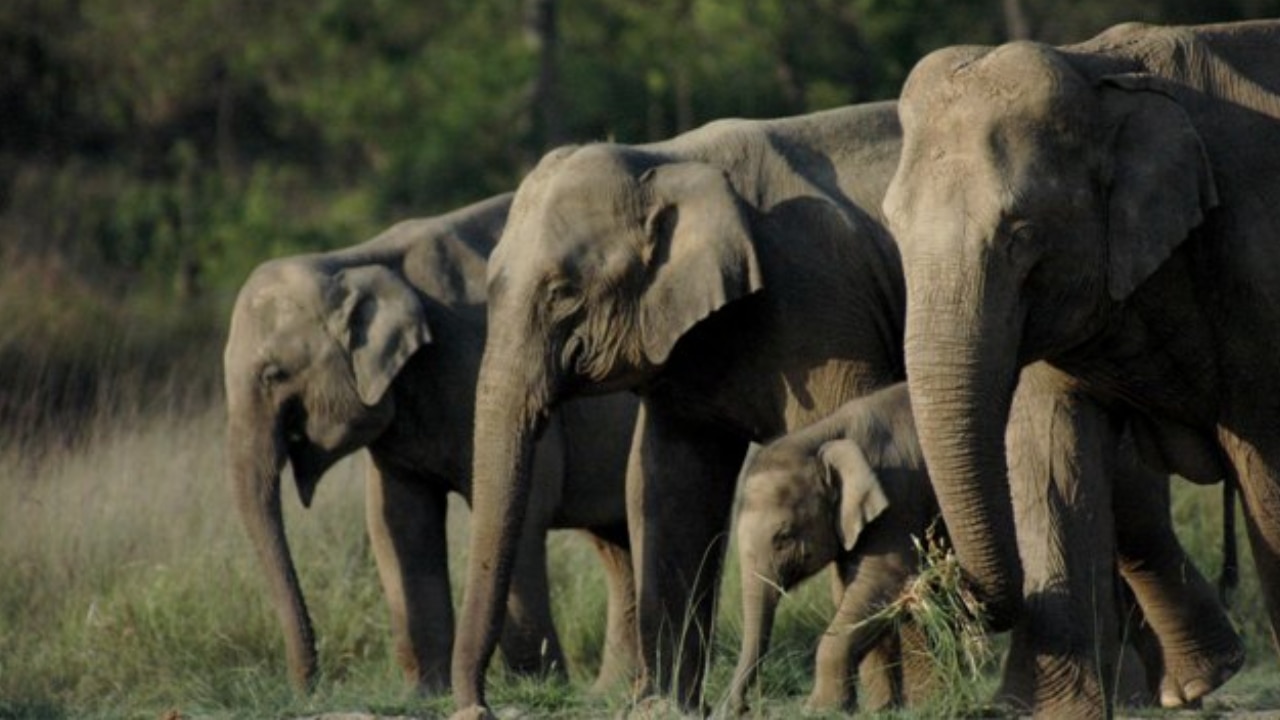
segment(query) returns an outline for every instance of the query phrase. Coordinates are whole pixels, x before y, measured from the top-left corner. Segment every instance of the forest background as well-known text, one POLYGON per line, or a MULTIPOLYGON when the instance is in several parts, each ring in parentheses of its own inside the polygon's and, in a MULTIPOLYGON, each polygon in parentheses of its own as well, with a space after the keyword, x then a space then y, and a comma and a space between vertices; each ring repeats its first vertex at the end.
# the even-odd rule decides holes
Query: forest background
MULTIPOLYGON (((913 63, 936 46, 1026 38, 1055 43, 1078 42, 1117 22, 1195 23, 1280 15, 1278 0, 272 0, 6 0, 0 3, 0 717, 153 717, 168 707, 222 716, 282 716, 342 705, 414 711, 391 664, 386 617, 361 524, 358 468, 334 470, 351 482, 329 481, 306 522, 289 525, 319 630, 326 682, 310 701, 287 691, 278 629, 222 482, 221 350, 233 296, 251 269, 266 258, 355 244, 400 219, 436 214, 514 187, 545 150, 562 143, 601 140, 640 142, 665 138, 720 117, 776 117, 894 96, 913 63)), ((590 550, 556 540, 562 560, 553 569, 561 632, 580 682, 598 659, 603 596, 590 550)), ((781 620, 767 692, 786 699, 780 716, 794 715, 807 684, 813 641, 829 616, 829 598, 818 586, 813 607, 781 620)), ((1204 573, 1216 573, 1221 525, 1215 489, 1181 490, 1175 514, 1204 573)), ((1245 547, 1245 581, 1232 612, 1264 674, 1262 706, 1280 707, 1275 661, 1245 547)), ((504 687, 511 703, 592 717, 601 709, 517 684, 504 687)), ((721 690, 727 669, 720 663, 711 687, 721 690)), ((732 627, 720 655, 732 659, 732 627)))
POLYGON ((50 427, 69 429, 91 404, 104 400, 100 379, 119 371, 152 382, 178 370, 193 393, 209 393, 217 384, 217 348, 235 290, 255 264, 269 257, 354 244, 399 219, 438 213, 516 186, 523 173, 550 147, 569 141, 661 139, 720 117, 774 117, 894 96, 913 63, 936 46, 1029 38, 1054 43, 1079 41, 1120 20, 1191 24, 1280 14, 1278 0, 629 0, 183 0, 10 0, 0 5, 0 317, 0 423, 42 433, 50 427))

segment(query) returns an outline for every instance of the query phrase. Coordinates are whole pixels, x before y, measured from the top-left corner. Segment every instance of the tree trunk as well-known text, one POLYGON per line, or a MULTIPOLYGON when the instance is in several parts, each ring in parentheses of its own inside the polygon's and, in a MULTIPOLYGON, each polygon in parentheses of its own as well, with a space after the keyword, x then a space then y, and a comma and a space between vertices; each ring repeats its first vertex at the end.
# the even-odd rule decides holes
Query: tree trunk
POLYGON ((1007 37, 1008 41, 1023 40, 1032 40, 1032 34, 1029 20, 1021 0, 1002 0, 1002 5, 1007 37))
POLYGON ((559 42, 556 0, 525 0, 525 32, 528 43, 538 57, 538 71, 529 92, 529 110, 532 141, 531 145, 534 155, 530 166, 546 151, 565 142, 565 135, 559 91, 558 47, 559 42))

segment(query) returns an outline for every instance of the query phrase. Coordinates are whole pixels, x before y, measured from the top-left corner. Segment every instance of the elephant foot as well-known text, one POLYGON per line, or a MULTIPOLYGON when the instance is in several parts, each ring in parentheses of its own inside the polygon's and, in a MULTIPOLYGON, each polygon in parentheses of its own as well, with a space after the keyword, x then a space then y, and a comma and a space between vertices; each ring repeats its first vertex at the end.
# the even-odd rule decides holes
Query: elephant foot
POLYGON ((635 702, 632 707, 619 714, 619 720, 667 720, 691 718, 704 718, 710 716, 710 709, 705 707, 695 711, 683 708, 672 698, 661 696, 649 696, 635 702))
POLYGON ((628 684, 624 679, 615 677, 598 677, 586 691, 588 696, 595 698, 608 697, 619 693, 628 688, 628 684))
POLYGON ((1215 664, 1179 667, 1166 665, 1165 677, 1160 681, 1160 706, 1165 707, 1188 707, 1227 682, 1237 673, 1244 664, 1244 651, 1220 657, 1215 664))
POLYGON ((807 712, 820 713, 839 711, 853 712, 857 705, 856 695, 847 689, 826 687, 821 684, 817 684, 803 703, 802 709, 807 712))
POLYGON ((467 708, 457 711, 450 716, 450 720, 497 720, 496 715, 486 707, 479 705, 474 705, 467 708))
POLYGON ((434 697, 448 692, 451 686, 448 672, 423 673, 412 670, 406 669, 405 675, 407 680, 412 684, 418 697, 434 697))
POLYGON ((624 691, 631 691, 635 696, 635 686, 640 675, 634 666, 626 663, 611 663, 606 660, 605 664, 601 667, 595 680, 588 690, 589 695, 597 697, 619 694, 624 691))
POLYGON ((733 695, 729 698, 726 704, 727 713, 727 717, 739 717, 747 714, 751 709, 744 696, 733 695))
POLYGON ((1084 659, 1068 657, 1042 658, 1027 662, 1011 651, 1006 661, 1004 679, 994 701, 1002 708, 1019 716, 1029 715, 1036 718, 1071 718, 1075 720, 1101 720, 1110 716, 1103 686, 1099 680, 1102 674, 1094 664, 1084 659))
POLYGON ((1161 681, 1160 694, 1161 705, 1166 708, 1182 708, 1194 703, 1225 683, 1239 671, 1245 660, 1244 649, 1237 636, 1224 652, 1165 658, 1165 674, 1161 681))

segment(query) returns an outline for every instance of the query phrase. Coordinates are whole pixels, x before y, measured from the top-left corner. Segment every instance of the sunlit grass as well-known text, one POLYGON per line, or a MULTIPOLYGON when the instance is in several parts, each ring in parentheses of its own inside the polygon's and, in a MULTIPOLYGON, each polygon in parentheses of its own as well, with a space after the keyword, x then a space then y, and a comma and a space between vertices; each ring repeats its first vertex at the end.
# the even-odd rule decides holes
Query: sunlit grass
MULTIPOLYGON (((287 706, 295 702, 285 686, 279 631, 267 606, 257 568, 231 506, 222 468, 222 423, 219 411, 209 410, 192 417, 123 418, 101 426, 84 450, 12 461, 22 449, 7 449, 0 485, 0 604, 0 695, 10 706, 61 706, 74 715, 172 707, 207 711, 287 706)), ((291 534, 320 634, 320 648, 328 675, 337 683, 345 679, 357 661, 383 661, 387 656, 385 613, 363 538, 359 479, 349 465, 337 469, 309 518, 290 511, 291 534)))
POLYGON ((927 652, 933 663, 933 678, 929 687, 947 689, 929 695, 920 711, 951 717, 979 714, 987 706, 992 689, 989 679, 993 676, 997 664, 990 638, 979 620, 984 609, 964 581, 958 560, 946 541, 933 527, 924 538, 912 538, 919 557, 919 569, 897 600, 880 611, 878 619, 888 619, 893 627, 900 629, 909 624, 919 628, 924 638, 927 652))
MULTIPOLYGON (((322 677, 315 694, 300 697, 288 687, 281 636, 260 573, 229 499, 222 453, 223 419, 219 406, 187 412, 180 403, 158 402, 154 411, 119 412, 98 417, 85 439, 70 447, 23 443, 9 436, 0 448, 0 717, 157 717, 172 709, 191 717, 296 717, 343 710, 439 718, 452 708, 447 697, 420 699, 410 693, 391 657, 387 614, 364 531, 362 458, 346 461, 324 478, 312 510, 303 510, 286 482, 286 523, 319 640, 322 677)), ((513 678, 495 662, 491 700, 523 717, 610 717, 631 707, 625 691, 601 699, 586 694, 600 659, 605 613, 604 577, 590 544, 573 532, 553 532, 550 541, 553 607, 571 672, 570 684, 546 684, 513 678)), ((982 708, 995 671, 983 656, 968 654, 975 637, 950 621, 968 616, 944 590, 954 586, 955 565, 926 545, 932 563, 897 609, 926 626, 938 619, 941 672, 956 672, 940 702, 897 717, 950 717, 967 708, 982 708)), ((825 575, 790 593, 782 604, 772 647, 761 671, 757 718, 795 715, 812 684, 813 649, 834 611, 825 575)), ((1209 707, 1276 706, 1277 675, 1256 579, 1242 541, 1242 583, 1231 612, 1248 643, 1250 668, 1209 701, 1209 707)), ((1189 548, 1207 576, 1216 575, 1221 550, 1217 490, 1177 483, 1175 516, 1189 548)), ((709 704, 722 703, 737 654, 741 625, 736 557, 729 549, 707 692, 709 704)), ((455 499, 450 530, 455 598, 461 597, 466 511, 455 499)))

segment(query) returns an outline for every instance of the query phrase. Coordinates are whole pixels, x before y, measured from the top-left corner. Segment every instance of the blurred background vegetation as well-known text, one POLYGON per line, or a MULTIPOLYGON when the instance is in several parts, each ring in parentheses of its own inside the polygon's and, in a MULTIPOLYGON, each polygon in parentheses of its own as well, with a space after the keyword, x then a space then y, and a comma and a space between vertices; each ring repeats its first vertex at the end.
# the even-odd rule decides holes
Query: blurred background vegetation
POLYGON ((561 142, 605 139, 638 142, 663 138, 721 116, 769 117, 894 96, 911 64, 937 45, 1026 37, 1055 43, 1079 41, 1118 21, 1199 22, 1277 14, 1280 0, 731 0, 273 0, 8 0, 0 5, 0 318, 0 424, 38 435, 53 427, 72 436, 86 411, 105 402, 139 402, 137 389, 178 376, 181 392, 201 397, 216 389, 219 339, 233 293, 251 267, 267 257, 350 244, 403 217, 436 213, 513 187, 544 150, 561 142))

